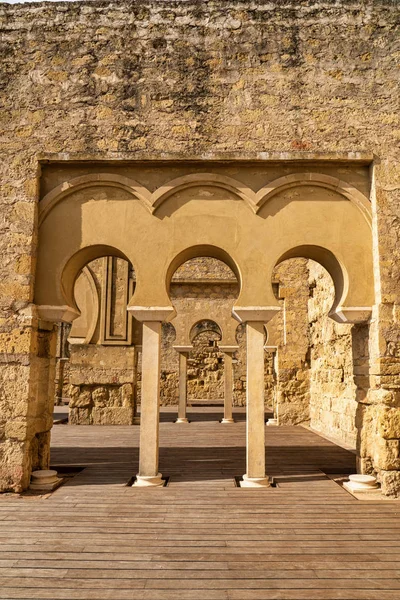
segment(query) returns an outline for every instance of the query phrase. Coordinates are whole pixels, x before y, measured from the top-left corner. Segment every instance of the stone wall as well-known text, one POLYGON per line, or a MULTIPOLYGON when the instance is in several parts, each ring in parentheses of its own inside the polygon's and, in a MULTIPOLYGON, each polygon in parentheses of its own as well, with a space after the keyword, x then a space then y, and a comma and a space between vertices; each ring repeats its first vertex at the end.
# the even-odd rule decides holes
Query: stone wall
POLYGON ((309 333, 308 302, 309 293, 308 276, 308 260, 300 258, 287 260, 276 267, 273 276, 277 289, 277 295, 281 302, 282 309, 268 325, 269 336, 268 343, 277 346, 277 369, 278 373, 277 388, 277 399, 278 411, 276 416, 280 425, 293 425, 309 423, 310 415, 309 346, 309 333))
POLYGON ((383 465, 376 449, 377 438, 384 444, 386 458, 399 441, 400 383, 400 116, 396 57, 400 49, 398 2, 391 0, 369 0, 271 1, 194 1, 101 1, 89 2, 0 5, 1 44, 0 115, 2 130, 0 264, 0 358, 1 362, 0 421, 1 463, 6 466, 0 490, 17 490, 26 486, 34 438, 43 428, 28 409, 32 403, 39 326, 34 307, 35 256, 38 242, 36 218, 40 170, 38 157, 61 152, 64 158, 130 159, 169 155, 198 157, 236 153, 252 157, 278 151, 298 162, 308 153, 368 151, 376 157, 371 173, 376 297, 370 331, 370 390, 360 400, 358 425, 364 427, 359 442, 362 468, 379 473, 385 494, 400 491, 400 474, 394 461, 383 465), (19 430, 18 423, 29 423, 19 430))
POLYGON ((133 424, 135 420, 136 370, 135 363, 136 359, 134 347, 105 346, 90 344, 92 345, 71 345, 70 350, 69 387, 69 424, 90 425, 104 425, 133 424))
POLYGON ((327 317, 334 300, 334 290, 331 277, 320 265, 313 261, 308 261, 310 296, 308 304, 310 327, 310 415, 311 419, 310 424, 312 428, 334 438, 338 439, 355 448, 357 432, 355 422, 357 405, 356 386, 354 382, 352 338, 352 325, 346 324, 339 324, 327 317))

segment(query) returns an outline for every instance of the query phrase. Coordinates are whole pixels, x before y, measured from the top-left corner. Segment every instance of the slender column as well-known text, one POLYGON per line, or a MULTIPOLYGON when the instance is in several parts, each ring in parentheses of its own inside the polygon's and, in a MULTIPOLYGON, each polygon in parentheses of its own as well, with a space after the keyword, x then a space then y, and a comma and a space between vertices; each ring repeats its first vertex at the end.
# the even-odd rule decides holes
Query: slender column
POLYGON ((174 346, 174 349, 178 352, 179 356, 179 388, 178 411, 178 417, 175 423, 189 423, 186 413, 187 407, 187 366, 188 356, 193 347, 190 345, 188 346, 174 346))
POLYGON ((186 415, 187 403, 187 365, 188 353, 180 351, 179 354, 179 393, 178 414, 177 423, 189 423, 186 415))
POLYGON ((264 322, 252 321, 246 323, 247 353, 247 392, 246 396, 247 408, 246 435, 246 465, 247 471, 243 478, 242 487, 262 487, 269 486, 269 480, 265 473, 265 432, 264 399, 264 322))
POLYGON ((224 354, 224 416, 221 422, 224 424, 234 423, 232 411, 233 399, 233 353, 239 348, 235 346, 221 346, 220 344, 219 348, 224 354))
POLYGON ((143 321, 142 359, 142 382, 141 405, 139 471, 135 485, 140 486, 162 486, 163 482, 158 469, 159 447, 159 406, 160 384, 160 358, 161 336, 161 321, 143 321))

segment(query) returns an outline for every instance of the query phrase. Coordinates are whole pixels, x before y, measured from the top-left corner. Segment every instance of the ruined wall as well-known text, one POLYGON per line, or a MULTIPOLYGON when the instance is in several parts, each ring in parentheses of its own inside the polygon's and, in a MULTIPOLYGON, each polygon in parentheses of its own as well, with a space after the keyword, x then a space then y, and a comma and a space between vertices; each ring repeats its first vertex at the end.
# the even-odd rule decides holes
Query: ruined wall
MULTIPOLYGON (((1 461, 12 475, 2 478, 1 489, 19 489, 26 484, 32 441, 39 429, 27 410, 33 396, 32 372, 37 354, 38 325, 32 307, 37 239, 38 157, 44 153, 63 153, 63 157, 119 158, 162 155, 199 156, 239 152, 252 156, 259 152, 296 152, 297 161, 304 158, 304 153, 369 151, 376 156, 372 194, 377 302, 370 331, 371 391, 361 399, 359 423, 378 422, 374 435, 385 441, 389 424, 391 442, 398 445, 400 429, 397 424, 400 407, 400 121, 397 61, 400 43, 398 2, 391 0, 329 0, 296 2, 285 0, 184 2, 145 0, 100 1, 95 2, 0 5, 1 42, 0 117, 2 129, 0 271, 0 358, 1 362, 0 419, 1 461), (8 425, 22 422, 30 422, 24 433, 8 425)), ((382 467, 375 455, 373 438, 362 445, 362 468, 377 471, 388 494, 400 489, 400 474, 393 462, 382 467)))
POLYGON ((308 261, 310 296, 308 304, 310 327, 310 413, 311 419, 310 424, 312 428, 355 447, 357 434, 355 422, 357 403, 354 378, 352 339, 352 325, 346 324, 339 324, 327 317, 334 300, 334 290, 331 277, 320 265, 313 261, 308 261))
POLYGON ((308 304, 309 291, 308 278, 308 261, 302 258, 286 260, 276 267, 273 274, 273 279, 277 288, 276 294, 281 301, 282 310, 275 316, 268 326, 269 335, 268 344, 277 345, 277 368, 278 372, 277 391, 277 411, 275 415, 280 425, 295 425, 309 422, 310 416, 310 391, 309 368, 309 331, 308 304))
POLYGON ((70 352, 69 383, 69 424, 90 425, 106 425, 133 424, 135 417, 135 390, 136 382, 135 351, 134 347, 103 346, 91 344, 92 345, 71 345, 70 352))

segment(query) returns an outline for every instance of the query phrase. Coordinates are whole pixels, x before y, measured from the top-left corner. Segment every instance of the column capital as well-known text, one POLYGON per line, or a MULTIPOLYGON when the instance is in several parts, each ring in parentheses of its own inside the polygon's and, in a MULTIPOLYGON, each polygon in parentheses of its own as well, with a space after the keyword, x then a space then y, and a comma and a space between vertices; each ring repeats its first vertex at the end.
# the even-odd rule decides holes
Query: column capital
POLYGON ((372 314, 372 307, 346 307, 338 306, 333 312, 329 314, 329 317, 336 322, 341 323, 356 324, 367 323, 370 321, 372 314))
POLYGON ((128 306, 127 311, 131 313, 135 319, 141 322, 150 322, 154 321, 163 322, 171 320, 175 316, 176 312, 173 306, 157 307, 135 306, 128 306))
POLYGON ((245 306, 247 307, 234 306, 232 310, 232 314, 238 321, 242 323, 249 322, 258 322, 267 323, 281 310, 281 306, 245 306))
POLYGON ((239 346, 237 345, 218 345, 218 349, 222 352, 231 354, 235 352, 239 349, 239 346))
POLYGON ((70 323, 78 317, 80 316, 80 312, 69 306, 65 305, 61 306, 41 305, 36 305, 36 311, 37 315, 40 320, 53 323, 63 322, 70 323))
POLYGON ((193 350, 193 346, 191 345, 186 345, 188 346, 182 345, 174 345, 173 348, 179 353, 188 353, 193 350))

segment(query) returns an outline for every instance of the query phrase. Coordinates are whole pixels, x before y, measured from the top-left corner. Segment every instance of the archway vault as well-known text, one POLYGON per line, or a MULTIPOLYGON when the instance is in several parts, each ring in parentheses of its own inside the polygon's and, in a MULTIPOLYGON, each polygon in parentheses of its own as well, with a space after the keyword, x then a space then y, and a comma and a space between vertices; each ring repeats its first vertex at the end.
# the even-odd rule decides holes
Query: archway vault
POLYGON ((295 172, 273 177, 268 176, 268 166, 254 168, 254 174, 238 163, 235 167, 207 164, 207 172, 188 172, 187 166, 177 178, 178 167, 166 164, 157 167, 158 179, 152 186, 149 167, 122 175, 102 171, 81 175, 56 186, 40 201, 39 251, 35 295, 36 302, 51 321, 61 316, 70 321, 76 312, 70 288, 83 264, 83 257, 96 256, 99 248, 112 248, 111 255, 123 257, 134 265, 137 283, 128 308, 139 318, 172 317, 173 311, 169 294, 169 280, 179 263, 195 256, 209 255, 221 259, 233 269, 240 283, 240 294, 233 310, 239 320, 259 319, 266 321, 280 308, 270 284, 273 267, 284 257, 297 256, 302 250, 309 259, 317 256, 331 268, 336 288, 334 319, 358 321, 367 319, 374 300, 370 206, 368 198, 354 185, 336 176, 334 167, 331 174, 312 171, 295 172), (160 180, 159 170, 163 170, 163 181, 160 180))

